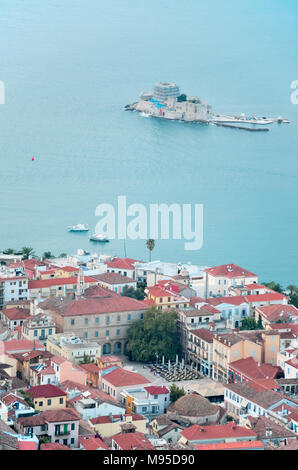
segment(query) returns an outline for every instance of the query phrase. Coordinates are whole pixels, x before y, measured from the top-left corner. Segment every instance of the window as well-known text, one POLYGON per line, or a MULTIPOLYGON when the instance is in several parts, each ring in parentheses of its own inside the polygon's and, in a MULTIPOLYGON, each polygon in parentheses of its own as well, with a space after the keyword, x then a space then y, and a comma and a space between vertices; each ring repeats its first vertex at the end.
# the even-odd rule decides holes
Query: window
POLYGON ((106 330, 106 337, 109 337, 109 330, 106 330))
POLYGON ((38 335, 38 331, 36 330, 34 330, 34 336, 37 336, 38 335))
POLYGON ((49 333, 47 334, 52 335, 52 327, 51 329, 50 327, 49 332, 49 333))
POLYGON ((97 337, 98 337, 98 331, 95 331, 94 336, 97 337))
POLYGON ((120 322, 120 315, 117 316, 117 321, 120 322))
POLYGON ((128 320, 131 320, 131 314, 128 314, 128 320))
POLYGON ((106 324, 109 324, 110 322, 110 318, 108 315, 106 318, 106 324))
POLYGON ((98 323, 99 323, 99 317, 96 317, 95 322, 98 323))
POLYGON ((84 321, 84 322, 87 326, 88 322, 88 318, 85 318, 84 321))
POLYGON ((71 430, 75 430, 75 425, 73 422, 71 425, 71 430))
POLYGON ((41 400, 38 405, 39 406, 43 406, 43 402, 41 400))
POLYGON ((143 319, 144 318, 144 314, 142 312, 140 315, 140 319, 143 319))
POLYGON ((120 329, 117 329, 116 334, 118 336, 120 336, 120 329))
POLYGON ((75 324, 75 320, 73 319, 71 319, 71 325, 74 325, 75 324))
POLYGON ((88 335, 88 333, 86 332, 84 332, 84 339, 87 339, 88 335))
POLYGON ((63 404, 63 398, 59 398, 59 403, 62 404, 63 404))
POLYGON ((51 404, 51 399, 48 399, 47 401, 47 405, 50 406, 51 404))

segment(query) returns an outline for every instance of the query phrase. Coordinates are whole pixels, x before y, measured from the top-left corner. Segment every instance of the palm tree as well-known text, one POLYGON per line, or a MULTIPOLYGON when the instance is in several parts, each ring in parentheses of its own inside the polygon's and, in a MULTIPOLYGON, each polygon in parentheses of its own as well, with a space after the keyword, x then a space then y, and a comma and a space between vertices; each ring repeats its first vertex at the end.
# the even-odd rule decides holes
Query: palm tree
POLYGON ((146 243, 147 248, 149 251, 150 258, 149 258, 151 262, 151 253, 155 247, 155 240, 150 238, 149 238, 146 243))
POLYGON ((295 293, 298 292, 298 287, 294 285, 289 285, 287 288, 287 290, 291 291, 290 292, 290 296, 292 296, 294 292, 295 293))
POLYGON ((15 253, 15 250, 11 248, 10 248, 3 250, 3 254, 5 254, 10 255, 15 253))
POLYGON ((23 259, 27 259, 30 257, 28 256, 32 256, 34 255, 34 251, 33 248, 29 247, 23 247, 21 251, 23 255, 23 259))
POLYGON ((48 259, 55 258, 55 256, 50 252, 52 251, 46 251, 45 253, 44 251, 43 257, 42 255, 43 259, 48 259))

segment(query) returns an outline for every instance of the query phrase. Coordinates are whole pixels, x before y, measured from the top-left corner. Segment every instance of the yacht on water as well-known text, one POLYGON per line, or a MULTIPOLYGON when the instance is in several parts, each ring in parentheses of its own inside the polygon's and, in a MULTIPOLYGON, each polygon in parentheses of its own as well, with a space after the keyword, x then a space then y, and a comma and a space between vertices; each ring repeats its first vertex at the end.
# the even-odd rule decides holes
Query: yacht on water
POLYGON ((103 234, 98 234, 94 233, 90 238, 90 241, 107 242, 109 242, 109 239, 103 234))
POLYGON ((67 229, 71 232, 85 232, 89 230, 88 225, 84 224, 78 224, 76 225, 67 227, 69 228, 67 229))

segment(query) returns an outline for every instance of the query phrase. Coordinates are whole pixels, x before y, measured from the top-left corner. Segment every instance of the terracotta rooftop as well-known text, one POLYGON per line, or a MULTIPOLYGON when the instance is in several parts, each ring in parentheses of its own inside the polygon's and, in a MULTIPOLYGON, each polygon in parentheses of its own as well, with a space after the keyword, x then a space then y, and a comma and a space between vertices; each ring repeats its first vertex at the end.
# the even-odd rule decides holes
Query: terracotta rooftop
POLYGON ((208 330, 204 328, 199 328, 201 329, 191 330, 191 334, 209 343, 212 343, 214 339, 214 334, 208 330))
POLYGON ((120 433, 112 436, 112 440, 119 446, 121 450, 156 450, 155 448, 145 436, 142 432, 135 432, 133 433, 120 433))
POLYGON ((40 450, 48 451, 52 451, 52 450, 56 451, 65 450, 69 450, 71 449, 67 446, 62 444, 57 443, 53 442, 55 443, 44 443, 40 445, 40 450))
POLYGON ((8 308, 2 309, 2 314, 8 318, 10 320, 24 320, 29 318, 30 316, 29 310, 21 308, 15 307, 17 308, 8 308))
POLYGON ((142 311, 149 309, 144 303, 135 299, 119 295, 109 290, 109 291, 98 286, 96 286, 96 295, 90 297, 86 297, 86 290, 83 296, 76 300, 55 298, 56 299, 50 299, 40 303, 39 307, 46 310, 51 310, 64 317, 67 316, 93 315, 117 312, 142 311))
POLYGON ((37 398, 41 397, 46 398, 55 397, 66 396, 65 392, 55 385, 51 384, 46 384, 44 385, 40 385, 32 387, 27 390, 27 394, 33 397, 33 398, 37 398))
POLYGON ((109 268, 121 269, 122 270, 128 269, 126 270, 134 270, 135 268, 134 264, 137 263, 142 263, 142 261, 137 260, 129 258, 115 258, 111 261, 107 262, 106 263, 109 268))
POLYGON ((221 265, 205 269, 205 272, 215 277, 226 277, 230 278, 245 277, 257 277, 257 275, 249 271, 234 264, 223 264, 225 265, 221 265))
POLYGON ((76 421, 80 421, 80 417, 78 413, 74 410, 69 408, 63 408, 65 409, 50 410, 44 411, 39 414, 31 416, 19 418, 18 422, 24 427, 30 427, 39 426, 48 422, 59 423, 59 422, 76 421))
POLYGON ((108 273, 104 273, 96 275, 92 275, 93 278, 98 281, 101 281, 108 284, 121 284, 136 283, 136 281, 128 277, 118 273, 106 272, 108 273))
POLYGON ((193 425, 179 433, 189 441, 196 441, 214 439, 220 439, 241 438, 248 437, 246 438, 257 439, 257 434, 253 430, 238 426, 234 422, 230 422, 224 425, 211 425, 207 426, 193 425))
POLYGON ((218 412, 218 408, 214 405, 207 399, 197 394, 186 394, 178 399, 178 400, 170 404, 167 410, 167 414, 174 413, 181 416, 194 417, 203 417, 211 415, 216 415, 218 412))
POLYGON ((273 379, 277 376, 280 371, 280 367, 273 366, 270 364, 259 363, 259 364, 255 361, 253 357, 247 357, 249 358, 242 359, 235 361, 229 363, 229 368, 239 373, 244 375, 248 378, 252 380, 257 379, 269 378, 273 378, 273 379))
POLYGON ((210 444, 198 444, 194 445, 194 449, 199 450, 209 450, 207 451, 216 450, 220 451, 223 450, 251 450, 249 449, 256 450, 265 450, 264 448, 264 444, 259 439, 258 441, 254 440, 255 441, 233 442, 222 443, 210 444))
POLYGON ((135 372, 128 371, 119 367, 118 367, 110 372, 107 372, 103 377, 102 375, 102 380, 104 380, 116 387, 123 387, 133 385, 138 385, 143 384, 150 383, 150 381, 140 374, 135 372))

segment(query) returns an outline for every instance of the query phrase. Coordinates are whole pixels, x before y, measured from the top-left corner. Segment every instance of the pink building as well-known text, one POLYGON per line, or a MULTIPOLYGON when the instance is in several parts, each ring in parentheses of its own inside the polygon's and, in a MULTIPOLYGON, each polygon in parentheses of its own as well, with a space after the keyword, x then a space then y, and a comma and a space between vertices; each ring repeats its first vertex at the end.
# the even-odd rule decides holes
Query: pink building
POLYGON ((78 365, 74 365, 72 362, 61 356, 53 356, 51 359, 51 366, 54 370, 56 375, 56 380, 58 384, 59 384, 67 380, 83 385, 87 385, 87 372, 83 368, 78 365))

